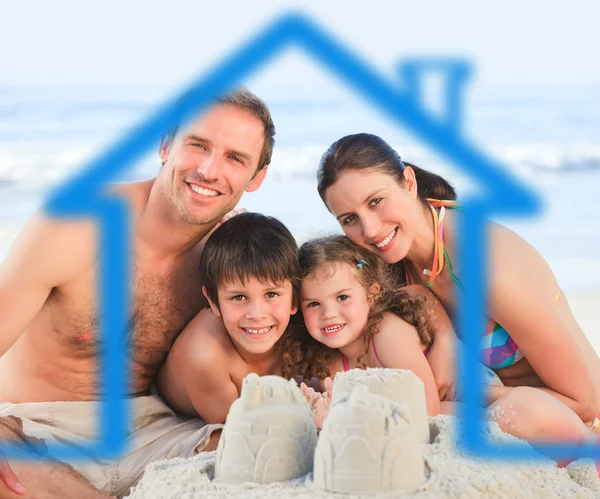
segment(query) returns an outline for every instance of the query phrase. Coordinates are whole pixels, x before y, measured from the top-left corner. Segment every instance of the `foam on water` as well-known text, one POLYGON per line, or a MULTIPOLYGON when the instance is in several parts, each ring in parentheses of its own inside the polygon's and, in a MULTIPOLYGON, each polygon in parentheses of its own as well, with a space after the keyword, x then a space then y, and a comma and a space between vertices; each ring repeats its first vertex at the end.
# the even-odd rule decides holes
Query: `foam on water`
MULTIPOLYGON (((545 212, 535 220, 501 220, 533 244, 551 264, 565 290, 597 289, 600 281, 600 261, 596 253, 600 243, 596 214, 600 206, 596 193, 600 180, 600 109, 594 92, 579 91, 576 97, 571 93, 480 97, 470 111, 467 134, 489 154, 539 193, 545 205, 545 212)), ((79 88, 57 89, 0 87, 0 259, 4 258, 9 245, 24 222, 42 202, 47 191, 67 178, 140 120, 166 97, 160 88, 79 88)), ((379 132, 377 123, 357 106, 342 104, 333 97, 318 96, 318 101, 274 100, 271 107, 278 130, 272 164, 266 181, 258 192, 243 199, 242 207, 279 217, 300 241, 316 234, 341 230, 316 195, 315 172, 321 156, 334 138, 359 131, 379 132)), ((463 196, 474 188, 457 167, 444 162, 431 150, 409 137, 399 139, 390 132, 390 140, 404 158, 448 177, 463 196)), ((130 181, 154 177, 160 165, 157 155, 149 153, 117 180, 130 181)))

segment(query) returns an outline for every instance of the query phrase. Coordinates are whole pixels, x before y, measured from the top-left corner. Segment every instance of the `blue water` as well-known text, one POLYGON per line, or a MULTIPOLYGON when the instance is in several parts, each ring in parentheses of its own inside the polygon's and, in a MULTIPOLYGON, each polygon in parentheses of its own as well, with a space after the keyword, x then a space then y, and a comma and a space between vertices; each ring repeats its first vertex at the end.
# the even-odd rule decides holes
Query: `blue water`
MULTIPOLYGON (((466 136, 539 193, 545 204, 544 214, 539 219, 502 221, 526 238, 547 258, 565 289, 600 289, 600 224, 597 217, 600 206, 596 192, 600 185, 600 90, 596 87, 559 89, 507 89, 487 95, 470 94, 467 99, 464 128, 466 136)), ((169 93, 159 88, 0 88, 0 260, 4 257, 21 226, 40 204, 49 188, 66 178, 169 97, 169 93)), ((282 219, 301 240, 313 234, 340 229, 322 206, 316 192, 314 174, 320 156, 330 143, 345 134, 364 131, 379 134, 398 149, 403 158, 444 174, 464 193, 473 187, 457 165, 448 164, 406 131, 398 128, 360 101, 342 92, 310 98, 261 95, 270 106, 277 129, 275 152, 267 180, 260 190, 242 201, 245 208, 267 212, 282 219)), ((120 178, 127 181, 153 177, 159 166, 158 157, 150 153, 120 178)))

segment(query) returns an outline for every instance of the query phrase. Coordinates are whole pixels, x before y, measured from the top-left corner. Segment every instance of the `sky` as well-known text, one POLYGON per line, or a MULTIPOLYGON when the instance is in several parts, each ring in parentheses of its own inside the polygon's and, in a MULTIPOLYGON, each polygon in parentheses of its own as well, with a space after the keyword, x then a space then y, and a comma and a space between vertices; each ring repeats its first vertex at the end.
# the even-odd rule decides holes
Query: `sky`
MULTIPOLYGON (((476 0, 431 1, 373 0, 252 0, 246 1, 208 0, 158 2, 134 0, 0 0, 0 119, 0 134, 27 133, 33 130, 54 131, 47 116, 59 116, 57 128, 66 137, 95 127, 105 132, 99 147, 105 147, 137 120, 143 119, 157 102, 168 101, 279 16, 292 9, 305 14, 381 72, 401 84, 397 71, 402 59, 429 56, 467 58, 473 63, 474 73, 467 87, 465 107, 466 135, 494 155, 497 146, 526 144, 525 157, 515 148, 517 164, 530 159, 546 164, 571 159, 571 141, 577 153, 582 152, 579 142, 597 144, 600 77, 597 50, 600 45, 600 3, 593 0, 562 2, 510 0, 495 3, 476 0), (101 104, 120 100, 138 110, 124 117, 93 106, 94 99, 101 104), (59 87, 58 91, 4 92, 5 87, 59 87), (54 109, 82 101, 80 114, 54 109), (44 100, 38 110, 35 99, 44 100)), ((283 144, 291 147, 281 159, 316 165, 325 144, 339 137, 340 116, 317 100, 327 101, 332 94, 344 105, 354 96, 314 65, 308 58, 292 51, 251 78, 247 85, 285 117, 276 116, 278 152, 283 144), (318 142, 318 153, 293 149, 293 145, 318 142), (319 126, 315 126, 314 109, 319 112, 319 126), (295 108, 286 100, 298 99, 295 108)), ((397 147, 407 143, 404 131, 385 121, 368 106, 355 110, 342 108, 352 119, 344 133, 367 131, 380 134, 397 147)), ((29 153, 40 153, 40 169, 53 160, 61 167, 73 164, 73 157, 53 156, 27 146, 10 157, 11 165, 30 160, 29 153)), ((269 177, 278 178, 275 167, 269 177)))
MULTIPOLYGON (((433 55, 468 57, 475 63, 477 88, 493 92, 497 88, 512 86, 577 87, 581 85, 600 85, 600 66, 596 61, 600 38, 597 21, 600 17, 600 4, 591 0, 554 3, 535 0, 526 2, 511 0, 496 3, 460 0, 451 2, 334 1, 329 0, 231 2, 181 1, 160 2, 111 0, 88 2, 69 0, 0 0, 0 86, 69 86, 78 85, 111 86, 115 85, 180 87, 205 71, 280 14, 290 9, 306 13, 384 72, 393 73, 400 59, 410 56, 433 55)), ((311 82, 296 73, 287 77, 288 84, 304 88, 311 82)), ((287 72, 283 68, 277 74, 285 80, 287 72)))

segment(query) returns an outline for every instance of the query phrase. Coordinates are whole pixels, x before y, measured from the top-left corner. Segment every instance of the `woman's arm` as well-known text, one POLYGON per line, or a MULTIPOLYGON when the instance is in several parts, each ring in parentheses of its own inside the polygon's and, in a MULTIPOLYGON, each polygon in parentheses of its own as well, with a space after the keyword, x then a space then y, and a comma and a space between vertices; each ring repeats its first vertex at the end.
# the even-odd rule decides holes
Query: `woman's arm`
POLYGON ((380 324, 380 329, 373 339, 379 358, 386 368, 397 368, 410 370, 423 381, 425 388, 425 393, 428 415, 434 416, 440 413, 440 400, 432 371, 422 350, 419 336, 415 328, 398 317, 391 314, 386 314, 380 324))
POLYGON ((577 413, 583 421, 593 420, 597 412, 595 390, 592 374, 588 368, 583 354, 572 335, 561 320, 552 301, 558 289, 555 278, 546 262, 528 243, 504 227, 492 225, 490 229, 490 251, 489 294, 490 316, 507 330, 546 387, 545 391, 554 396, 577 413))
POLYGON ((423 310, 426 315, 429 327, 435 337, 427 357, 428 362, 435 380, 440 400, 453 400, 455 396, 458 369, 456 350, 458 341, 451 321, 445 309, 440 301, 431 290, 424 286, 418 284, 407 286, 403 288, 410 295, 424 298, 423 310))

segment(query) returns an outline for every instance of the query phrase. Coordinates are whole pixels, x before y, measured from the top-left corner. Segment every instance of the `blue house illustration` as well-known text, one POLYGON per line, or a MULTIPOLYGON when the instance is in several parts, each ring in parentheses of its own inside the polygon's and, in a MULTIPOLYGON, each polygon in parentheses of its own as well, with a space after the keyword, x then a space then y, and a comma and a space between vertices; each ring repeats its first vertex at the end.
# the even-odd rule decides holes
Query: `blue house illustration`
MULTIPOLYGON (((389 81, 303 14, 287 13, 275 21, 193 84, 185 92, 149 117, 85 167, 83 171, 52 193, 45 208, 55 217, 96 218, 100 227, 101 277, 99 289, 102 339, 100 387, 105 396, 100 416, 99 440, 93 447, 78 450, 60 447, 49 449, 49 453, 56 458, 86 456, 92 453, 98 456, 113 457, 123 450, 127 431, 127 402, 124 396, 127 377, 127 330, 129 302, 129 231, 126 205, 119 198, 102 195, 102 188, 158 143, 164 131, 190 119, 209 106, 219 96, 235 88, 285 50, 294 47, 302 49, 326 71, 363 96, 367 102, 394 122, 408 129, 443 157, 467 173, 478 185, 480 195, 464 200, 459 253, 465 291, 459 303, 458 326, 466 343, 475 346, 483 326, 485 291, 485 219, 491 215, 532 214, 539 209, 539 202, 535 195, 509 175, 506 168, 470 144, 460 129, 461 109, 460 88, 470 73, 467 62, 430 59, 406 61, 400 68, 398 80, 389 81), (442 116, 432 114, 424 107, 421 97, 421 75, 430 69, 446 74, 446 109, 442 116)), ((469 449, 482 454, 504 457, 522 456, 522 448, 493 449, 480 436, 482 395, 476 359, 462 359, 461 369, 469 382, 465 388, 466 406, 463 444, 469 449)), ((573 447, 556 445, 557 453, 582 453, 573 447)), ((24 456, 26 450, 14 447, 11 455, 24 456)))

